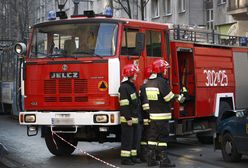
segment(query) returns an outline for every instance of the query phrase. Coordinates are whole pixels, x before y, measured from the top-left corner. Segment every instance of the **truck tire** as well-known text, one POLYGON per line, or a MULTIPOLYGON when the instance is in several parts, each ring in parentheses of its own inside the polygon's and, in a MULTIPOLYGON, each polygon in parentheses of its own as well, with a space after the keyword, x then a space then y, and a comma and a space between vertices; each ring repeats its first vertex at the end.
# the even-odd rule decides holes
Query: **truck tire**
MULTIPOLYGON (((48 150, 53 154, 57 156, 66 156, 70 155, 74 152, 75 148, 72 146, 71 146, 65 142, 55 135, 52 136, 52 135, 51 131, 47 131, 45 135, 45 140, 48 150), (56 144, 54 142, 55 140, 56 144), (57 144, 57 148, 56 146, 57 144)), ((57 134, 60 136, 68 142, 76 147, 78 143, 78 141, 74 138, 74 134, 64 133, 65 134, 60 133, 62 134, 57 134)))
POLYGON ((240 161, 240 160, 242 156, 242 155, 238 153, 236 145, 232 136, 230 133, 225 133, 222 140, 221 146, 222 154, 224 161, 231 162, 236 162, 240 161))
POLYGON ((211 132, 207 132, 197 133, 196 138, 197 136, 198 141, 203 144, 213 144, 213 135, 212 130, 211 132))

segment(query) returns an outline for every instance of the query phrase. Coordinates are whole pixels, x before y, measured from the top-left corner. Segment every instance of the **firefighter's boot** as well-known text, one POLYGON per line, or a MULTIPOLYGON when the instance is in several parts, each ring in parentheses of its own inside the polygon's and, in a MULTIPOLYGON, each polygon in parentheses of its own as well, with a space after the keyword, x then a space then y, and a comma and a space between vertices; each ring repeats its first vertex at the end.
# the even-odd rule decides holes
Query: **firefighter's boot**
POLYGON ((147 147, 146 145, 141 145, 140 150, 140 160, 143 162, 147 162, 147 150, 148 152, 147 147))
POLYGON ((157 161, 160 161, 161 159, 161 153, 160 149, 156 149, 156 155, 155 156, 157 161))
POLYGON ((177 167, 176 166, 176 165, 169 160, 171 159, 169 159, 167 154, 166 151, 161 151, 160 154, 160 168, 177 167))
POLYGON ((132 162, 136 164, 139 164, 143 162, 137 157, 131 157, 132 162))
POLYGON ((148 167, 156 166, 160 164, 156 161, 156 157, 155 150, 148 149, 147 154, 147 163, 148 167))
POLYGON ((124 165, 134 165, 134 164, 131 159, 132 158, 127 157, 129 158, 122 157, 124 158, 121 158, 121 164, 124 165))

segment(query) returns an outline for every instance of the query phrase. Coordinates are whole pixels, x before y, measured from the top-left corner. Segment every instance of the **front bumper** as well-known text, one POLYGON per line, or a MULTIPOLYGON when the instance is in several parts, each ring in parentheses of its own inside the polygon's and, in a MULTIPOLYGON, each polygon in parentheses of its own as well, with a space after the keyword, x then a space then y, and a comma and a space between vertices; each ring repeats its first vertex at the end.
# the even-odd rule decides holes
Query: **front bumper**
POLYGON ((120 116, 119 111, 108 111, 88 112, 43 112, 33 111, 30 111, 26 112, 20 112, 19 117, 19 123, 22 125, 44 125, 59 126, 61 125, 66 126, 97 125, 105 125, 103 126, 110 125, 116 125, 120 124, 119 118, 120 116))

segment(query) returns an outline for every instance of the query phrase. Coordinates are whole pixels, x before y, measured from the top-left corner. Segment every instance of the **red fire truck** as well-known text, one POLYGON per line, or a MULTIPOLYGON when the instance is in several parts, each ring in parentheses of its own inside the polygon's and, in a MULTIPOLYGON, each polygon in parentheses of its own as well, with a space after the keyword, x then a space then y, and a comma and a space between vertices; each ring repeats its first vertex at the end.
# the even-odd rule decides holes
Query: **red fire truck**
POLYGON ((120 141, 119 116, 118 89, 120 85, 121 71, 124 65, 131 63, 138 65, 140 70, 136 84, 139 89, 144 79, 143 69, 155 60, 162 57, 172 65, 168 77, 174 93, 179 94, 182 87, 186 87, 189 94, 186 101, 182 104, 174 102, 172 107, 173 119, 171 123, 171 135, 175 137, 196 133, 200 141, 209 143, 216 122, 223 111, 247 106, 248 95, 246 93, 248 84, 246 72, 248 72, 247 53, 247 38, 222 36, 213 32, 200 32, 174 27, 171 31, 166 24, 147 22, 135 20, 97 16, 90 12, 86 12, 84 16, 75 16, 69 19, 61 19, 37 24, 33 26, 29 42, 26 50, 26 45, 22 43, 17 44, 15 49, 22 57, 22 84, 21 88, 23 103, 23 108, 19 116, 20 125, 27 125, 27 132, 29 136, 36 135, 40 126, 48 148, 54 155, 70 155, 75 149, 51 133, 56 132, 67 141, 76 146, 79 141, 120 141))

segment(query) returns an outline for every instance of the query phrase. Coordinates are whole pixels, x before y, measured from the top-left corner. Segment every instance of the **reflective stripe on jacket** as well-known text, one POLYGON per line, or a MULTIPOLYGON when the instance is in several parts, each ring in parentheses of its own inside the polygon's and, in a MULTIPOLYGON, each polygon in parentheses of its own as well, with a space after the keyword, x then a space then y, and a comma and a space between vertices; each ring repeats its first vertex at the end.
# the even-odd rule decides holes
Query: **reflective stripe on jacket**
POLYGON ((150 119, 153 120, 169 120, 173 117, 171 117, 171 113, 150 113, 150 119))

